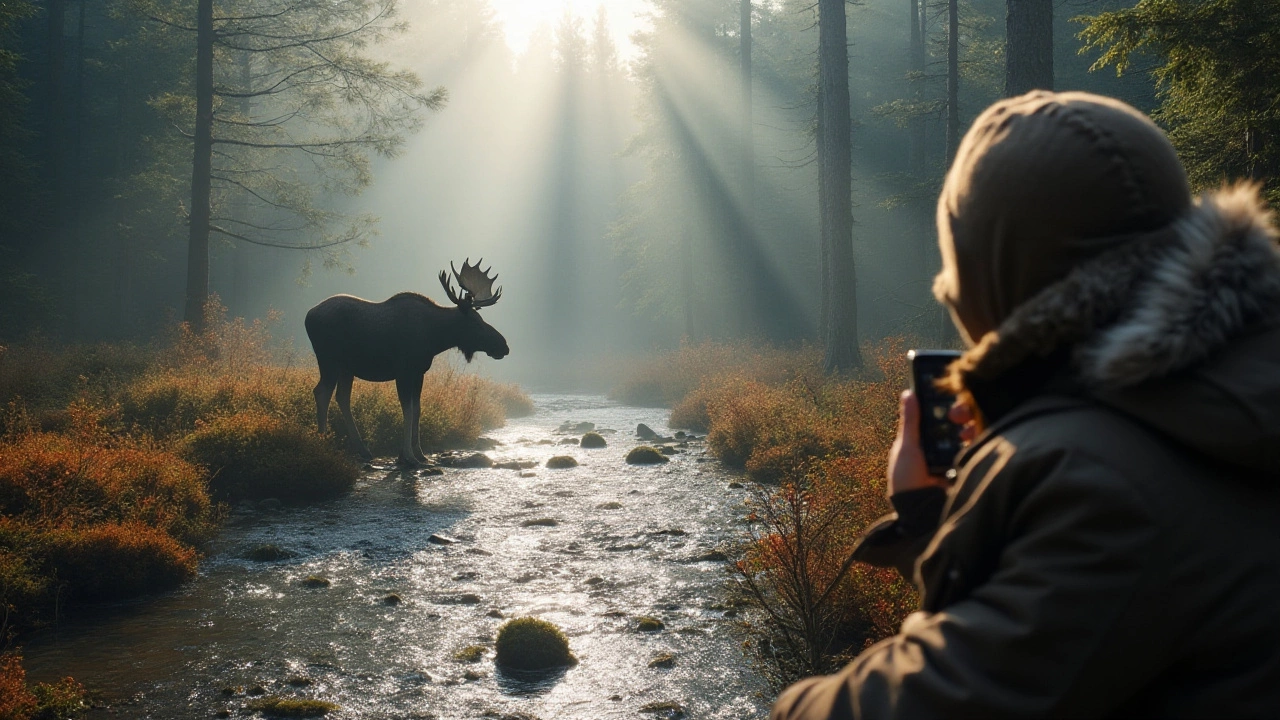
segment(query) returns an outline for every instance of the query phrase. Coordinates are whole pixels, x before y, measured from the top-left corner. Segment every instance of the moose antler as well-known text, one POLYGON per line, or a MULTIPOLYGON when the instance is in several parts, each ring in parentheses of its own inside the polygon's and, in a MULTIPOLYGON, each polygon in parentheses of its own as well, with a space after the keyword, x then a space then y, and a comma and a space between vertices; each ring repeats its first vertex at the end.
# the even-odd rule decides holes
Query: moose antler
POLYGON ((497 302, 501 296, 501 287, 495 292, 492 287, 498 275, 490 277, 488 273, 492 268, 481 270, 482 258, 474 265, 470 264, 468 257, 460 271, 455 268, 451 261, 451 268, 459 285, 466 293, 466 299, 470 300, 473 307, 478 308, 490 306, 497 302))
POLYGON ((497 277, 496 273, 492 278, 488 276, 489 270, 481 270, 479 266, 483 261, 482 259, 474 265, 469 264, 469 257, 460 272, 451 261, 450 268, 464 294, 460 299, 452 286, 448 272, 442 270, 439 274, 439 279, 450 301, 459 306, 468 306, 476 309, 491 306, 501 298, 501 287, 496 292, 491 288, 497 277))

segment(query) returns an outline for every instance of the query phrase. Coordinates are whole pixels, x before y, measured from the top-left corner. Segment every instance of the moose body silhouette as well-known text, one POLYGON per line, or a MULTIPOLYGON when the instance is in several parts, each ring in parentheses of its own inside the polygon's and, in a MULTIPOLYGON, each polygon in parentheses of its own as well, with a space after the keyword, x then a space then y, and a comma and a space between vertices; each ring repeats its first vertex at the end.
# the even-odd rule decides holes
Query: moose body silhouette
POLYGON ((461 271, 449 265, 464 294, 459 299, 445 270, 438 277, 454 307, 445 307, 418 293, 402 292, 378 303, 347 295, 332 295, 308 311, 304 324, 319 366, 320 378, 314 390, 319 432, 325 432, 329 402, 335 390, 351 450, 367 460, 373 457, 356 426, 349 405, 354 378, 375 382, 395 381, 404 420, 403 440, 397 462, 400 466, 417 467, 426 461, 420 442, 419 429, 421 394, 424 378, 435 356, 456 346, 469 363, 478 351, 498 360, 510 353, 505 337, 481 318, 478 310, 495 304, 501 296, 501 287, 495 293, 491 287, 496 278, 467 259, 461 271))

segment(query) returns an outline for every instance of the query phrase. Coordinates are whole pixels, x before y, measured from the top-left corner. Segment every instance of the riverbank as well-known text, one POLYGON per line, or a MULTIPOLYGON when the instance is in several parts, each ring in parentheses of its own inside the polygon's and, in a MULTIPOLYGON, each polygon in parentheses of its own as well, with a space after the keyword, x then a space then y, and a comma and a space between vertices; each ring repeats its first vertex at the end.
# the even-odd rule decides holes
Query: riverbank
MULTIPOLYGON (((340 438, 319 435, 314 429, 313 360, 272 345, 268 323, 231 320, 214 311, 207 332, 197 335, 181 330, 171 340, 146 348, 107 345, 63 347, 40 342, 0 348, 0 603, 0 652, 11 652, 13 640, 84 608, 172 589, 196 576, 202 548, 235 503, 260 503, 283 506, 329 499, 351 491, 361 470, 343 451, 340 438)), ((423 392, 423 445, 435 449, 473 445, 480 433, 501 425, 508 415, 532 411, 528 398, 517 389, 443 367, 429 374, 423 392)), ((393 451, 400 439, 401 412, 392 386, 360 383, 352 401, 357 420, 375 452, 393 451)), ((6 660, 10 677, 21 666, 6 660)))
POLYGON ((640 422, 669 437, 663 410, 628 407, 592 396, 534 395, 537 412, 487 434, 501 444, 486 452, 496 463, 527 467, 446 469, 444 476, 380 467, 363 473, 349 496, 304 507, 234 511, 209 545, 197 578, 176 591, 35 637, 26 650, 32 678, 47 679, 68 672, 110 697, 117 715, 174 719, 207 718, 224 709, 237 714, 256 698, 273 695, 316 699, 341 705, 329 718, 475 718, 513 715, 570 720, 679 717, 737 720, 764 716, 767 689, 741 649, 737 610, 727 601, 725 553, 745 535, 743 502, 749 493, 694 440, 657 466, 628 465, 624 456, 643 441, 633 435, 640 422), (493 666, 494 633, 508 618, 542 617, 563 628, 580 663, 560 675, 532 679, 504 674, 493 666), (593 422, 607 447, 581 448, 582 422, 593 422), (286 553, 274 560, 254 561, 251 551, 271 544, 286 553), (560 454, 575 458, 577 467, 551 471, 545 462, 560 454), (642 631, 643 618, 658 620, 660 626, 642 631), (329 581, 306 586, 309 576, 329 581))
POLYGON ((896 572, 858 564, 846 569, 843 564, 865 528, 892 509, 885 497, 886 461, 896 431, 898 398, 907 385, 906 343, 892 340, 863 348, 865 367, 856 377, 827 377, 821 370, 821 353, 812 347, 792 350, 712 343, 687 345, 639 365, 615 390, 615 396, 650 400, 670 406, 669 425, 706 434, 709 451, 730 468, 740 469, 763 485, 751 500, 751 541, 745 544, 736 564, 744 597, 750 603, 751 641, 764 670, 777 690, 802 676, 831 671, 865 647, 896 632, 904 616, 916 608, 915 592, 896 572))

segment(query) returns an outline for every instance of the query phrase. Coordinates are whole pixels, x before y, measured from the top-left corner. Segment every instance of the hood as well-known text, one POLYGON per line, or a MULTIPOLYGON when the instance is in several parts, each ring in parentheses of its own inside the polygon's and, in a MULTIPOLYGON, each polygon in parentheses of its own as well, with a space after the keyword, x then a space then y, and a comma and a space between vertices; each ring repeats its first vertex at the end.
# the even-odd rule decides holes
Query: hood
POLYGON ((1229 464, 1270 474, 1280 474, 1280 253, 1270 215, 1262 206, 1255 186, 1244 185, 1203 197, 1164 230, 1141 237, 1079 265, 1021 305, 957 361, 945 383, 957 392, 971 381, 991 381, 1027 362, 1069 349, 1072 378, 1098 400, 1136 418, 1180 442, 1229 464))

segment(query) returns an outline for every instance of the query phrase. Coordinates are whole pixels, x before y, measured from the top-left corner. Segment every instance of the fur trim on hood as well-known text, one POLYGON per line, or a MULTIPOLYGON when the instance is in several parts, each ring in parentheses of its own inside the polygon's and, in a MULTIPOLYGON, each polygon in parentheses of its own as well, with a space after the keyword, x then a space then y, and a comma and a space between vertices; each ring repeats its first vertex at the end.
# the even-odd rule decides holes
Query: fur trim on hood
POLYGON ((1096 390, 1115 390, 1141 384, 1198 364, 1252 326, 1269 318, 1280 320, 1280 249, 1270 213, 1262 205, 1256 185, 1243 184, 1204 196, 1167 228, 1133 239, 1076 267, 1071 273, 1025 302, 951 366, 950 376, 942 382, 955 393, 965 388, 967 378, 991 380, 1028 359, 1046 356, 1065 345, 1073 347, 1073 362, 1079 381, 1096 390))

